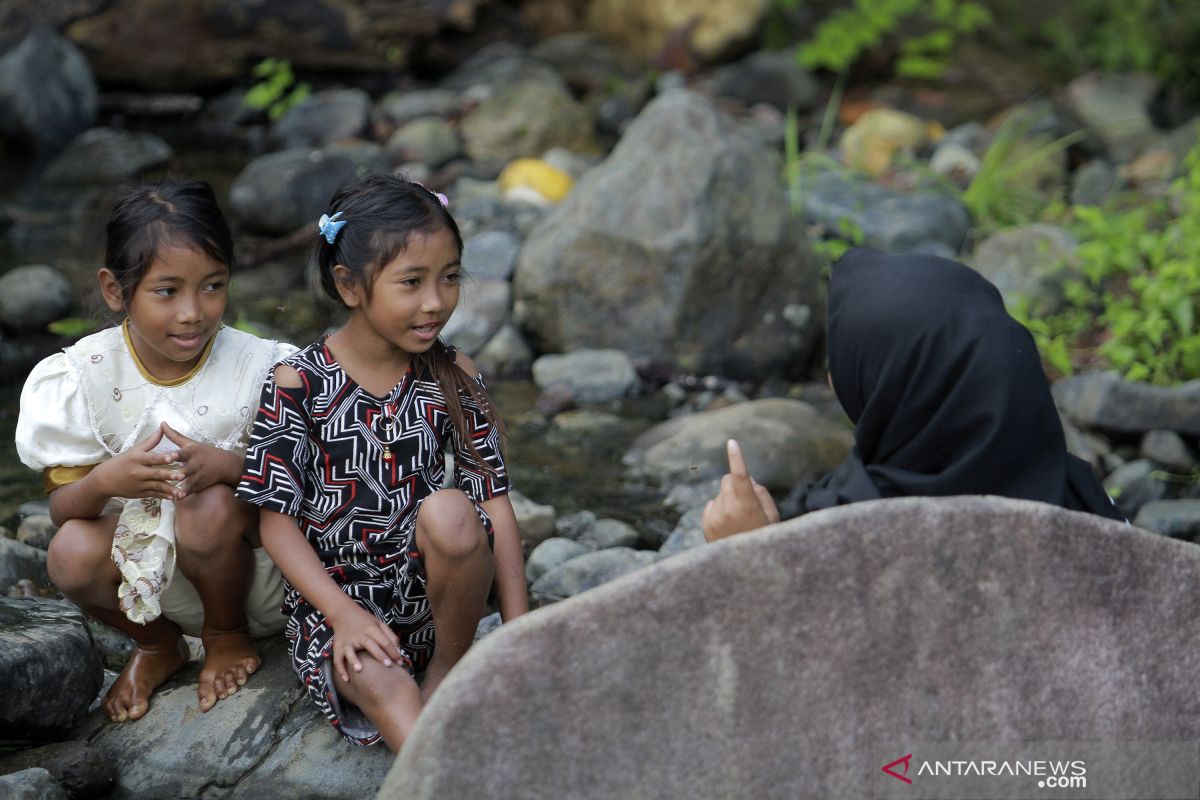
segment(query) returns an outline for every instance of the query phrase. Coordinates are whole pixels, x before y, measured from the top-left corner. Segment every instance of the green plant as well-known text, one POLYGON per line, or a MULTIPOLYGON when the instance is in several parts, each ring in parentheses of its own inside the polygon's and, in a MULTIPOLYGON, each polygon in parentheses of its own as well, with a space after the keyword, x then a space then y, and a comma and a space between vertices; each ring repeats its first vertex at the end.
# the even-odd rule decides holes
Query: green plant
POLYGON ((311 95, 311 87, 305 82, 297 83, 289 61, 283 59, 267 58, 254 67, 252 74, 261 80, 246 93, 243 99, 244 105, 255 110, 266 112, 269 119, 276 120, 311 95))
MULTIPOLYGON (((804 218, 805 180, 814 172, 831 170, 845 173, 845 168, 828 156, 823 155, 832 136, 837 110, 841 102, 844 80, 840 76, 835 85, 822 117, 822 122, 814 152, 801 153, 799 119, 794 109, 789 109, 785 119, 784 142, 784 177, 790 209, 795 216, 804 218)), ((838 219, 835 232, 817 238, 813 243, 814 250, 826 259, 826 263, 832 263, 851 247, 862 245, 864 241, 864 232, 859 225, 849 218, 838 219)))
POLYGON ((78 339, 96 330, 98 326, 96 320, 87 318, 73 317, 65 317, 47 324, 47 330, 59 336, 71 339, 78 339))
POLYGON ((1054 198, 1039 186, 1040 180, 1056 158, 1061 164, 1067 147, 1084 137, 1082 132, 1076 132, 1056 139, 1028 136, 1034 119, 1025 109, 1018 109, 1009 115, 998 130, 983 156, 980 168, 960 197, 978 228, 986 231, 1001 227, 1023 224, 1035 220, 1054 198))
POLYGON ((1052 55, 1076 73, 1097 69, 1109 72, 1153 72, 1165 82, 1179 85, 1186 93, 1194 97, 1200 94, 1200 7, 1194 0, 1073 0, 1061 5, 1056 14, 1045 23, 1044 30, 1050 42, 1052 55))
POLYGON ((1043 356, 1059 373, 1070 374, 1075 364, 1098 358, 1130 379, 1164 385, 1200 377, 1200 333, 1196 328, 1200 297, 1200 141, 1186 157, 1180 177, 1173 183, 1168 197, 1149 206, 1124 210, 1110 210, 1084 206, 1073 207, 1080 242, 1073 276, 1064 282, 1064 310, 1047 317, 1031 318, 1028 303, 1018 303, 1013 313, 1033 332, 1043 356))
POLYGON ((921 32, 899 36, 900 54, 896 63, 896 72, 903 77, 920 78, 938 77, 945 71, 956 37, 972 34, 992 22, 992 14, 979 0, 855 0, 852 6, 834 11, 818 25, 812 39, 801 46, 798 57, 801 65, 810 68, 822 68, 841 73, 858 60, 864 52, 879 46, 905 26, 921 28, 921 32))

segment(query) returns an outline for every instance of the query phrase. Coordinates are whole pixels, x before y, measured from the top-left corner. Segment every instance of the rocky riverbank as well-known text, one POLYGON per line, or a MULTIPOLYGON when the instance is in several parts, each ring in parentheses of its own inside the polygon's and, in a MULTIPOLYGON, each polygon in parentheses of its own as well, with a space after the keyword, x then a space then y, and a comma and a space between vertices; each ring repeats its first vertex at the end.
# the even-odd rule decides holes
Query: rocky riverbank
MULTIPOLYGON (((306 260, 316 220, 337 185, 365 171, 400 171, 446 193, 465 237, 464 265, 471 278, 445 338, 473 356, 495 387, 514 436, 515 500, 534 606, 554 603, 699 545, 699 514, 724 469, 724 440, 737 435, 754 475, 780 497, 839 463, 851 444, 850 428, 822 378, 823 274, 833 250, 846 242, 960 258, 991 279, 1010 302, 1044 310, 1060 307, 1082 244, 1067 226, 1044 222, 997 230, 971 214, 963 190, 982 172, 1007 119, 1024 119, 1016 150, 1068 135, 1074 143, 1039 159, 1025 189, 1096 207, 1119 191, 1160 199, 1197 139, 1198 118, 1166 118, 1154 105, 1163 88, 1141 75, 1090 75, 1043 87, 1014 66, 1021 87, 917 89, 901 82, 855 90, 839 107, 829 105, 834 82, 799 68, 792 51, 747 51, 747 35, 761 25, 767 3, 710 2, 689 46, 678 47, 679 20, 646 16, 614 32, 611 15, 590 18, 573 3, 520 3, 537 34, 487 44, 481 21, 503 13, 489 0, 444 4, 387 32, 397 51, 382 50, 333 3, 302 1, 271 35, 293 36, 295 65, 323 78, 308 98, 276 118, 245 105, 252 47, 263 20, 221 17, 229 2, 192 3, 170 29, 232 43, 227 64, 215 64, 211 40, 199 41, 188 82, 174 59, 193 51, 166 36, 132 59, 108 9, 83 2, 55 24, 0 38, 0 173, 14 178, 0 193, 0 383, 15 388, 33 363, 100 319, 91 311, 100 227, 115 185, 125 178, 183 171, 212 178, 235 227, 241 262, 233 280, 227 322, 304 345, 337 317, 313 300, 306 260), (191 22, 196 14, 225 21, 232 39, 191 22), (320 18, 320 35, 299 40, 306 13, 320 18), (48 323, 77 320, 51 335, 48 323), (798 144, 804 164, 786 154, 798 144)), ((29 681, 0 704, 0 728, 13 746, 9 771, 43 763, 51 774, 19 773, 51 795, 56 782, 73 797, 96 796, 114 784, 122 797, 218 797, 285 792, 290 796, 363 797, 379 785, 390 761, 381 750, 351 751, 303 703, 277 644, 266 647, 266 666, 238 696, 204 717, 193 706, 195 670, 183 672, 138 725, 111 726, 88 709, 128 652, 129 643, 84 620, 48 589, 44 552, 54 532, 31 473, 24 493, 0 519, 0 667, 29 681), (110 765, 81 781, 39 746, 62 738, 78 746, 69 763, 110 765), (225 753, 221 768, 188 769, 200 751, 225 753)), ((1199 383, 1159 387, 1087 371, 1054 384, 1070 449, 1093 465, 1125 514, 1139 526, 1175 538, 1200 542, 1199 383)), ((136 19, 162 25, 163 2, 145 2, 136 19)), ((20 471, 9 444, 0 469, 20 471)), ((0 421, 15 414, 15 393, 0 421)))

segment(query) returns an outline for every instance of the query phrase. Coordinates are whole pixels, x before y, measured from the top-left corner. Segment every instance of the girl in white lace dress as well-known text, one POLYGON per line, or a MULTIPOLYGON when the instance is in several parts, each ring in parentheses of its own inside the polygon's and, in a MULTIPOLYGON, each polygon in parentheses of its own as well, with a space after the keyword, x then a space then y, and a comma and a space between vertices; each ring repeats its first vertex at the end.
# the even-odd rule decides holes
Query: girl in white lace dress
POLYGON ((202 712, 235 691, 261 663, 250 638, 283 630, 281 577, 258 543, 257 511, 233 496, 259 391, 272 366, 296 348, 221 326, 233 257, 231 236, 210 186, 202 181, 174 181, 132 188, 117 203, 108 224, 105 266, 97 275, 107 307, 126 316, 123 323, 87 337, 36 365, 24 386, 16 437, 17 451, 26 465, 43 473, 53 521, 61 526, 49 549, 49 572, 54 584, 89 615, 132 636, 138 647, 103 702, 103 709, 114 722, 144 716, 153 690, 189 659, 181 633, 200 636, 207 652, 197 689, 202 712))

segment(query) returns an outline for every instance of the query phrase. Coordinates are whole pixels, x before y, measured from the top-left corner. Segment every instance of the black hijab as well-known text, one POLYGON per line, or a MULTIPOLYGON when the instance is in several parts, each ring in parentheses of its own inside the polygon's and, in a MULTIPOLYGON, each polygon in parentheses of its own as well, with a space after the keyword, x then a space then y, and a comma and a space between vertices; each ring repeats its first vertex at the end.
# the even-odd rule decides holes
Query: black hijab
POLYGON ((998 290, 976 271, 952 260, 924 255, 889 255, 855 247, 832 267, 827 328, 830 372, 836 396, 855 426, 855 446, 845 463, 799 498, 801 509, 811 510, 882 497, 987 494, 1035 500, 1122 520, 1087 463, 1067 453, 1064 435, 1031 334, 1007 314, 998 290))

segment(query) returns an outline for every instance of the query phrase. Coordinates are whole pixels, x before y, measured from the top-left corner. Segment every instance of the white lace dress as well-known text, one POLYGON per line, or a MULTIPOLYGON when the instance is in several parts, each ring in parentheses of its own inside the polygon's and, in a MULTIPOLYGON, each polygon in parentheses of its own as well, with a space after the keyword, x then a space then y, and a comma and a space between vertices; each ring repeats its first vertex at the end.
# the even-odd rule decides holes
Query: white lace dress
MULTIPOLYGON (((47 492, 85 476, 94 466, 125 451, 149 436, 163 421, 189 438, 243 455, 264 380, 274 364, 297 350, 294 346, 260 338, 229 327, 220 328, 194 369, 177 380, 163 382, 150 375, 136 358, 123 325, 93 334, 40 362, 30 373, 22 392, 15 442, 20 459, 29 467, 43 472, 47 492)), ((174 504, 168 500, 113 498, 121 506, 111 554, 123 577, 118 592, 121 610, 133 621, 144 624, 161 615, 160 596, 174 572, 174 504)), ((165 437, 156 449, 171 452, 176 447, 165 437)))

